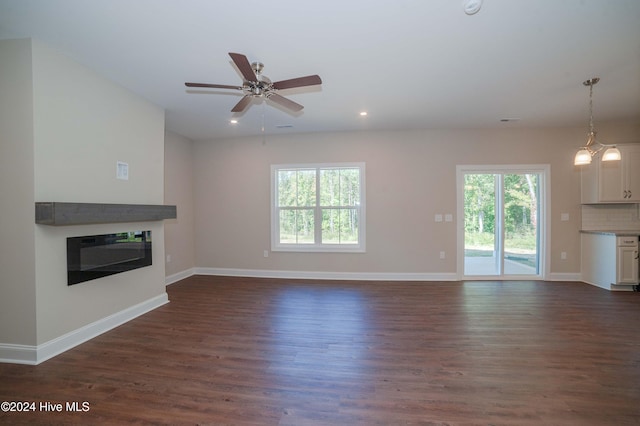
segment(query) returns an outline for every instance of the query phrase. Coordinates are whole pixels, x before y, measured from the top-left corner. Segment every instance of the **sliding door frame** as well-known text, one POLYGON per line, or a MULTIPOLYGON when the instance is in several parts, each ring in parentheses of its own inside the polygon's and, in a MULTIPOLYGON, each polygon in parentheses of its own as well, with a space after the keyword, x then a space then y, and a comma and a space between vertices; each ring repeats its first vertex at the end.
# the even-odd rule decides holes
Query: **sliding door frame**
MULTIPOLYGON (((549 276, 550 254, 550 176, 550 164, 521 164, 519 165, 456 165, 457 209, 457 276, 459 280, 518 280, 545 279, 549 276), (539 237, 538 256, 539 266, 538 275, 505 275, 501 269, 501 275, 466 276, 464 270, 465 237, 464 224, 465 217, 464 210, 465 174, 536 174, 540 176, 539 188, 538 233, 539 237)), ((499 244, 504 244, 504 228, 500 226, 501 234, 499 244)), ((502 222, 502 212, 498 212, 502 222)), ((502 187, 499 194, 502 198, 502 187)), ((503 182, 502 175, 499 182, 503 182)))

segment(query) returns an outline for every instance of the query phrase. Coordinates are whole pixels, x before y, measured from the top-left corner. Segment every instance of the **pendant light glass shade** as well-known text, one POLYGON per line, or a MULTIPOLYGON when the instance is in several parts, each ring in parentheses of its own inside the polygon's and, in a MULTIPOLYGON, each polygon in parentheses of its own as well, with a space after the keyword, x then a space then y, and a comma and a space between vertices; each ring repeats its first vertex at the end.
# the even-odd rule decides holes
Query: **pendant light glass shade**
POLYGON ((607 149, 604 153, 602 157, 602 161, 617 161, 621 160, 621 154, 619 150, 615 146, 607 149))
POLYGON ((574 160, 574 165, 585 165, 590 164, 592 160, 591 153, 586 149, 580 149, 576 154, 574 160))

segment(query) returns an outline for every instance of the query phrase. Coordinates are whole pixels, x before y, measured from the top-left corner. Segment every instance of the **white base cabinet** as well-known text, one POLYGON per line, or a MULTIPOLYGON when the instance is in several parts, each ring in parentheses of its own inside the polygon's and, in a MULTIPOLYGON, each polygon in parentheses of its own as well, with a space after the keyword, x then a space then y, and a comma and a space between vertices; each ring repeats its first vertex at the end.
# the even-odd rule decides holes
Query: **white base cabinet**
MULTIPOLYGON (((638 247, 618 246, 618 238, 615 234, 593 233, 581 233, 581 245, 582 281, 608 290, 617 289, 623 289, 632 290, 632 286, 639 284, 639 272, 638 247)), ((637 241, 638 237, 632 237, 637 241)))

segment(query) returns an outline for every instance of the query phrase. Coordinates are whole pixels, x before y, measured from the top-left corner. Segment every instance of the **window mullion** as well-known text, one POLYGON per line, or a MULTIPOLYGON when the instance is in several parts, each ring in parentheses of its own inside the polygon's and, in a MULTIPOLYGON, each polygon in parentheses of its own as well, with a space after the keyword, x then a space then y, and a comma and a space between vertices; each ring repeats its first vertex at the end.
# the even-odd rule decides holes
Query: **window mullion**
POLYGON ((317 245, 322 245, 322 210, 320 204, 321 189, 320 186, 320 168, 316 168, 316 195, 314 213, 314 220, 315 226, 314 230, 315 234, 315 240, 317 245))

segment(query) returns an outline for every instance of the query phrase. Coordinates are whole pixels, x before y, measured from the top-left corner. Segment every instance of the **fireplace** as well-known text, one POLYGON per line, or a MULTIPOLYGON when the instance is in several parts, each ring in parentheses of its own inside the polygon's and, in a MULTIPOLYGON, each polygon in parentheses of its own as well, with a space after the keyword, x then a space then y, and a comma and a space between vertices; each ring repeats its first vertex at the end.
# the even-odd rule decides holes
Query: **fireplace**
POLYGON ((132 231, 118 233, 67 238, 67 264, 68 286, 91 280, 151 265, 152 261, 152 250, 151 231, 132 231))

